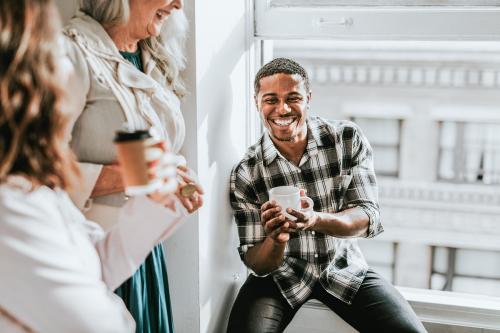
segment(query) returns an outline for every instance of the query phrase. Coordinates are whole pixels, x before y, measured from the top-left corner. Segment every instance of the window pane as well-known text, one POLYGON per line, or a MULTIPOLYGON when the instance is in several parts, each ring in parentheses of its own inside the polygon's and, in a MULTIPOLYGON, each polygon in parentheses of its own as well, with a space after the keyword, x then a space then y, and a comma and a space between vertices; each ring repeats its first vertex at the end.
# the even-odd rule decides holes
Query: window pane
POLYGON ((383 147, 373 146, 374 154, 374 166, 376 174, 380 175, 397 176, 398 174, 398 160, 399 156, 398 151, 398 147, 383 147))
POLYGON ((482 294, 492 296, 500 296, 500 281, 496 280, 484 279, 479 279, 462 277, 458 277, 454 279, 452 291, 460 292, 465 293, 482 294))
POLYGON ((400 120, 396 119, 364 118, 354 118, 353 120, 359 125, 373 148, 374 154, 374 165, 375 171, 378 175, 391 176, 397 177, 399 172, 399 150, 400 128, 400 120))
POLYGON ((471 4, 471 0, 415 0, 411 1, 399 0, 271 0, 271 6, 281 7, 284 6, 288 7, 291 6, 435 6, 482 6, 500 6, 500 1, 496 0, 482 0, 475 1, 471 4))
POLYGON ((486 277, 500 279, 500 252, 477 251, 461 249, 457 249, 456 273, 462 275, 466 275, 480 277, 486 277))
POLYGON ((395 146, 399 145, 399 120, 387 119, 361 118, 355 118, 354 120, 361 128, 364 134, 365 134, 372 146, 380 145, 384 145, 395 146))
POLYGON ((443 122, 441 127, 440 140, 440 151, 439 174, 439 179, 470 183, 475 182, 479 182, 487 184, 496 184, 500 183, 500 137, 498 134, 500 131, 500 124, 468 123, 467 124, 455 122, 443 122))

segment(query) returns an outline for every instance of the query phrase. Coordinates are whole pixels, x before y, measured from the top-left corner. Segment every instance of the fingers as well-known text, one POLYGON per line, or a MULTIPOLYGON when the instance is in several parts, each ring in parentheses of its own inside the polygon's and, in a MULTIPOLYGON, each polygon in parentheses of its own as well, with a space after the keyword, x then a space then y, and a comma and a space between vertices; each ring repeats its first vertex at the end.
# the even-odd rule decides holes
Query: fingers
POLYGON ((307 217, 302 212, 289 208, 287 209, 287 213, 293 216, 297 219, 298 222, 302 222, 307 220, 307 217))
POLYGON ((301 222, 292 221, 288 220, 287 222, 289 222, 289 226, 290 230, 294 232, 299 231, 303 229, 305 225, 305 223, 301 222))
POLYGON ((288 230, 289 226, 289 222, 284 222, 281 226, 275 229, 269 233, 269 236, 274 239, 282 242, 284 241, 288 241, 289 239, 289 235, 288 230))
POLYGON ((275 216, 280 212, 281 212, 281 207, 277 206, 274 206, 262 212, 261 216, 261 220, 265 223, 266 222, 270 219, 275 216))
POLYGON ((195 186, 196 190, 199 194, 204 194, 203 188, 201 186, 198 182, 194 177, 190 175, 179 166, 177 168, 177 174, 180 178, 179 182, 181 183, 181 186, 187 184, 192 184, 195 186))
POLYGON ((266 234, 270 234, 271 233, 276 229, 280 227, 286 222, 287 222, 285 217, 281 214, 277 216, 272 218, 266 222, 264 228, 266 232, 266 234))
POLYGON ((192 213, 199 209, 203 204, 203 200, 202 195, 195 192, 192 196, 188 197, 187 197, 182 196, 177 190, 176 194, 182 204, 186 209, 189 213, 192 213))
POLYGON ((261 211, 264 211, 276 206, 276 202, 275 200, 271 200, 266 202, 261 206, 261 211))
POLYGON ((187 166, 183 165, 177 165, 177 167, 180 171, 187 172, 189 171, 187 170, 189 170, 187 166))
POLYGON ((181 203, 189 213, 192 213, 195 209, 195 207, 191 201, 190 198, 188 198, 178 195, 178 197, 181 203))

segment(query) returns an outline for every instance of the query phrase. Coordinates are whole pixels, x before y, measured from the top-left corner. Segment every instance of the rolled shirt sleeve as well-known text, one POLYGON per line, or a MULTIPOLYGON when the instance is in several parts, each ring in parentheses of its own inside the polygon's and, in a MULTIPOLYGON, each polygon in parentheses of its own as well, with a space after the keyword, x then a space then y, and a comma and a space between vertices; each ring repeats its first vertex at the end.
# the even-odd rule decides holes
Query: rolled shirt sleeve
POLYGON ((378 199, 378 188, 373 165, 373 154, 372 149, 367 139, 363 134, 358 126, 353 124, 354 131, 352 141, 352 149, 351 174, 352 178, 345 194, 344 200, 345 208, 359 207, 368 215, 369 219, 367 238, 371 238, 384 231, 383 230, 380 217, 378 199))
POLYGON ((244 261, 244 257, 248 249, 257 243, 262 242, 265 238, 265 233, 261 222, 260 211, 260 204, 257 200, 257 197, 247 170, 240 164, 232 170, 230 181, 230 201, 233 211, 240 241, 239 251, 241 259, 244 261))

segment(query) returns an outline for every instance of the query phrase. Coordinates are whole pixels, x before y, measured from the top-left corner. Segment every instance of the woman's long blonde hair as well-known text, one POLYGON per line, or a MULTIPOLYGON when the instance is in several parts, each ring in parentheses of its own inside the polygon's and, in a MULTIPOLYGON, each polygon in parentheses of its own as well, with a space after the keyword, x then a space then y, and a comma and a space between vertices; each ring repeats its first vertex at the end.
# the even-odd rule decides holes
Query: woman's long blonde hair
MULTIPOLYGON (((139 42, 139 47, 149 53, 156 62, 161 71, 165 76, 168 82, 173 88, 174 93, 179 97, 186 95, 186 89, 183 81, 181 77, 181 73, 185 68, 186 64, 185 53, 185 43, 188 27, 187 19, 183 10, 176 10, 171 13, 162 30, 162 34, 158 37, 149 37, 139 42)), ((80 0, 80 10, 94 19, 104 26, 114 25, 127 22, 129 18, 130 14, 129 0, 80 0)))
POLYGON ((78 172, 75 160, 65 137, 69 119, 61 110, 61 102, 64 92, 56 77, 55 53, 59 48, 57 38, 61 27, 57 10, 51 0, 0 0, 0 182, 4 182, 9 175, 21 175, 30 179, 34 184, 67 189, 78 172))

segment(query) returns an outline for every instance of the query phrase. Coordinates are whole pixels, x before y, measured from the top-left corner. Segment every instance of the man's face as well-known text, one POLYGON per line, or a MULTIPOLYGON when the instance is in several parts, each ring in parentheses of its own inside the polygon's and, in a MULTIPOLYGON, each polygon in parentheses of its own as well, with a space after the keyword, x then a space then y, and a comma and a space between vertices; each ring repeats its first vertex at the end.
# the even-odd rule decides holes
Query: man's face
POLYGON ((266 77, 260 79, 260 89, 258 93, 255 97, 255 101, 262 118, 263 124, 268 130, 272 138, 279 141, 293 142, 297 142, 306 138, 307 134, 307 130, 306 119, 311 96, 310 92, 306 91, 304 80, 298 75, 293 75, 281 73, 266 77))

